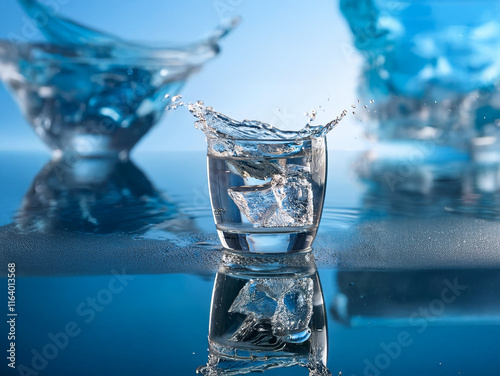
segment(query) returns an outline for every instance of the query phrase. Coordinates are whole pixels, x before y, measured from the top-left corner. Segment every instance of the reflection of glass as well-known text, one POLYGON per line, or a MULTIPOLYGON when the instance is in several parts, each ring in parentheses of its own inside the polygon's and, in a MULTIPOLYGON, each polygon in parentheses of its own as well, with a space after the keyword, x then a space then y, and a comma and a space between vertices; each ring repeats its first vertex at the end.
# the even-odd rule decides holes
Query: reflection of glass
POLYGON ((334 318, 348 326, 384 325, 399 326, 420 326, 425 319, 425 325, 454 325, 500 324, 500 272, 495 269, 465 269, 463 270, 375 271, 338 271, 336 280, 337 292, 330 307, 334 318))
POLYGON ((324 137, 299 140, 292 142, 288 140, 223 140, 207 138, 208 146, 208 174, 212 206, 219 237, 224 247, 235 250, 262 253, 283 253, 303 250, 310 247, 316 234, 322 211, 326 182, 326 141, 324 137), (231 153, 220 151, 232 149, 231 153))
MULTIPOLYGON (((364 209, 366 217, 395 216, 436 217, 452 213, 466 215, 493 220, 500 220, 499 206, 500 200, 500 165, 496 163, 480 163, 472 161, 450 161, 446 163, 436 163, 422 161, 417 158, 404 160, 385 158, 377 158, 373 153, 367 153, 359 159, 356 168, 359 176, 367 185, 367 191, 364 197, 364 209)), ((421 152, 415 155, 422 156, 421 152)))
POLYGON ((365 100, 376 99, 368 116, 376 123, 376 136, 383 140, 433 140, 451 146, 478 151, 496 149, 498 160, 500 137, 500 63, 498 57, 500 50, 500 4, 494 0, 486 0, 481 2, 428 0, 417 1, 359 0, 341 0, 341 9, 353 33, 355 46, 363 55, 365 64, 360 93, 365 100))
POLYGON ((142 233, 152 225, 161 225, 167 230, 167 223, 176 223, 175 227, 189 229, 193 226, 189 219, 181 214, 175 204, 167 200, 161 193, 156 190, 146 176, 130 161, 121 161, 113 159, 78 159, 63 158, 49 162, 35 178, 24 198, 23 203, 16 217, 17 228, 22 231, 34 231, 48 233, 59 231, 80 231, 98 233, 142 233))
POLYGON ((209 360, 207 365, 198 369, 203 375, 234 375, 265 370, 275 368, 297 366, 307 367, 312 375, 331 375, 326 368, 327 354, 327 325, 322 290, 313 256, 309 252, 283 256, 279 258, 267 256, 256 258, 225 251, 214 286, 209 333, 209 360))

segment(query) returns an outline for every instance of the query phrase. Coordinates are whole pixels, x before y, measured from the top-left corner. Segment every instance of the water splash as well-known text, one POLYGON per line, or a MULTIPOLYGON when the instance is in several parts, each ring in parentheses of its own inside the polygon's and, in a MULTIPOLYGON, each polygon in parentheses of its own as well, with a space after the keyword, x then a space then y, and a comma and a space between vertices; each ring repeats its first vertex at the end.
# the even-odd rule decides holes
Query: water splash
POLYGON ((326 124, 313 126, 310 123, 314 121, 316 116, 316 110, 312 110, 310 114, 308 112, 309 121, 303 128, 298 131, 292 131, 282 130, 273 126, 273 125, 255 120, 246 120, 238 121, 216 111, 211 107, 206 107, 203 101, 198 101, 194 103, 183 103, 180 96, 177 96, 172 99, 172 104, 166 107, 168 111, 180 107, 187 107, 191 114, 198 119, 195 124, 195 127, 201 130, 206 134, 207 138, 216 139, 262 140, 299 140, 307 138, 323 137, 339 124, 342 119, 348 114, 348 110, 343 110, 337 117, 326 124))
MULTIPOLYGON (((172 44, 159 47, 155 47, 124 40, 117 36, 98 30, 93 29, 74 21, 61 16, 56 15, 53 9, 49 6, 41 3, 37 0, 17 0, 31 19, 36 20, 42 15, 44 15, 45 22, 37 24, 40 30, 49 42, 62 45, 89 45, 112 46, 118 49, 124 49, 129 52, 147 49, 157 49, 161 50, 166 49, 179 49, 179 46, 172 44)), ((213 46, 222 38, 235 28, 239 22, 239 18, 235 18, 224 20, 221 25, 200 42, 192 46, 194 48, 213 46)))

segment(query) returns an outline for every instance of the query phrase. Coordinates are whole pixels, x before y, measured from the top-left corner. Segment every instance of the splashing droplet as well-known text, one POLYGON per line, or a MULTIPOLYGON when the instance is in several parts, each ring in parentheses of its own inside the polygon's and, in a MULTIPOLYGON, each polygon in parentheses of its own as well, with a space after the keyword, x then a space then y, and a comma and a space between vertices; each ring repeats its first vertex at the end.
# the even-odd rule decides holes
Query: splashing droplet
POLYGON ((309 117, 309 122, 313 122, 315 120, 317 113, 318 112, 314 109, 312 109, 309 117))
MULTIPOLYGON (((294 141, 308 138, 323 137, 329 132, 348 114, 347 110, 343 110, 341 114, 336 118, 324 125, 311 126, 308 122, 300 131, 287 131, 276 128, 269 124, 253 120, 249 120, 237 121, 213 110, 213 107, 205 107, 204 102, 200 100, 193 103, 185 103, 180 101, 180 96, 176 96, 172 98, 172 104, 167 106, 167 110, 174 110, 180 107, 187 107, 191 114, 198 119, 195 123, 195 127, 201 130, 206 134, 207 138, 218 139, 229 139, 252 140, 258 139, 277 140, 289 140, 294 141)), ((313 121, 317 115, 317 111, 313 109, 310 114, 306 112, 305 115, 309 117, 309 122, 313 121)))

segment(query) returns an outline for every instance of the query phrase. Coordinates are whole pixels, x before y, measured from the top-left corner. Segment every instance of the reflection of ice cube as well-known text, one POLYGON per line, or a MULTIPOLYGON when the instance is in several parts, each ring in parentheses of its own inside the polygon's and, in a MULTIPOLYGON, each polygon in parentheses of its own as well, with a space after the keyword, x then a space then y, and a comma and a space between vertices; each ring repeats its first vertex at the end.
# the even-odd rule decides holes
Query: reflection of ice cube
POLYGON ((291 279, 277 278, 275 279, 266 279, 250 280, 240 291, 229 310, 230 313, 239 313, 247 315, 246 319, 232 337, 232 340, 240 340, 250 334, 263 320, 271 323, 273 335, 280 338, 286 342, 296 343, 306 341, 310 335, 309 323, 311 319, 313 310, 313 282, 311 278, 291 279))
POLYGON ((270 183, 252 186, 244 186, 229 188, 228 193, 240 210, 251 223, 256 227, 279 227, 312 225, 313 221, 313 194, 310 180, 310 171, 308 167, 296 165, 287 165, 285 171, 284 175, 278 174, 274 175, 270 183))
POLYGON ((237 297, 232 304, 229 310, 230 313, 236 312, 248 315, 252 314, 258 318, 271 318, 274 314, 277 308, 277 305, 275 293, 272 289, 272 280, 262 279, 257 281, 252 280, 245 285, 240 291, 237 297))

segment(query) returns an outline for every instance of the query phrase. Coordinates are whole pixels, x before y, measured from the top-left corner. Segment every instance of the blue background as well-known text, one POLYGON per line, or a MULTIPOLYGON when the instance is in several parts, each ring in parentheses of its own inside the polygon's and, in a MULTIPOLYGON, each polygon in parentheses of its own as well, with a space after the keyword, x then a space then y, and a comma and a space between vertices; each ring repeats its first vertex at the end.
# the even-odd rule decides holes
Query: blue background
MULTIPOLYGON (((221 17, 241 16, 242 22, 234 32, 221 42, 222 52, 189 80, 182 93, 186 101, 202 100, 220 112, 238 119, 255 119, 273 123, 282 128, 300 128, 306 123, 303 113, 319 106, 325 111, 319 111, 317 122, 324 123, 333 118, 356 101, 356 83, 361 60, 358 54, 353 50, 350 31, 340 13, 337 1, 325 0, 310 2, 293 0, 284 2, 237 0, 209 1, 203 0, 168 2, 164 1, 72 0, 49 0, 58 5, 61 14, 85 24, 114 34, 124 38, 152 42, 170 41, 183 43, 194 41, 210 32, 221 22, 221 17), (296 118, 289 124, 276 123, 277 109, 296 118)), ((204 135, 193 127, 193 118, 183 110, 166 115, 155 128, 136 146, 136 151, 201 150, 205 148, 204 135)), ((0 87, 0 150, 47 150, 22 117, 17 106, 4 87, 0 87)), ((22 35, 27 26, 27 18, 15 0, 7 0, 0 3, 0 38, 6 38, 10 35, 22 35)), ((348 116, 338 129, 330 134, 329 147, 336 149, 355 149, 362 147, 361 127, 357 125, 354 116, 348 116)), ((39 33, 32 40, 42 39, 39 33)))

